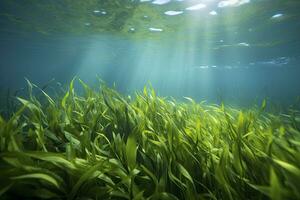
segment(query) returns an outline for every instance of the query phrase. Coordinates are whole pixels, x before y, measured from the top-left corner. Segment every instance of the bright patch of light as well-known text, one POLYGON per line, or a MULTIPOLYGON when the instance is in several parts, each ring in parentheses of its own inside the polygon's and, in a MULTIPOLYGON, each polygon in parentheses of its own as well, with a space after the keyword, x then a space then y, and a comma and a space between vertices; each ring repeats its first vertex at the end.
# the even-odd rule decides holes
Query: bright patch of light
POLYGON ((283 14, 279 13, 274 15, 270 18, 278 18, 283 16, 283 14))
POLYGON ((232 6, 234 7, 242 5, 248 3, 250 3, 250 0, 223 0, 225 1, 221 1, 218 3, 218 7, 228 7, 232 6))
POLYGON ((163 30, 164 29, 156 28, 151 27, 150 29, 149 27, 149 31, 154 32, 162 32, 163 30))
POLYGON ((186 8, 186 10, 197 10, 205 8, 207 6, 205 4, 199 3, 201 4, 197 4, 193 6, 186 8))
POLYGON ((243 42, 241 43, 239 43, 238 46, 242 46, 246 47, 251 46, 247 43, 243 42))
POLYGON ((235 3, 231 1, 222 1, 218 3, 218 7, 222 7, 233 6, 235 3))
POLYGON ((183 13, 183 11, 166 11, 164 14, 171 16, 178 15, 183 13))
POLYGON ((197 66, 193 68, 196 69, 206 69, 213 68, 217 68, 217 66, 215 65, 210 66, 208 65, 200 65, 202 66, 197 66))
POLYGON ((255 64, 258 64, 273 66, 281 66, 289 64, 289 63, 291 59, 287 57, 278 57, 280 58, 275 58, 270 60, 264 61, 260 61, 255 64))
POLYGON ((129 30, 129 31, 134 32, 135 30, 135 28, 131 27, 129 30))
POLYGON ((210 15, 217 15, 218 13, 217 12, 213 10, 214 11, 209 12, 210 15))
POLYGON ((170 0, 155 0, 151 3, 154 4, 161 5, 166 4, 170 2, 170 0))
POLYGON ((140 2, 148 2, 152 0, 150 0, 140 0, 140 2))
POLYGON ((84 24, 86 25, 84 26, 90 26, 92 24, 88 22, 84 24))
POLYGON ((240 5, 246 4, 251 2, 250 1, 250 0, 240 0, 239 6, 240 5))
POLYGON ((206 65, 202 66, 198 66, 197 68, 204 69, 208 69, 210 67, 206 65))
POLYGON ((100 14, 101 12, 102 15, 106 15, 108 13, 106 11, 94 10, 93 13, 96 14, 100 14))

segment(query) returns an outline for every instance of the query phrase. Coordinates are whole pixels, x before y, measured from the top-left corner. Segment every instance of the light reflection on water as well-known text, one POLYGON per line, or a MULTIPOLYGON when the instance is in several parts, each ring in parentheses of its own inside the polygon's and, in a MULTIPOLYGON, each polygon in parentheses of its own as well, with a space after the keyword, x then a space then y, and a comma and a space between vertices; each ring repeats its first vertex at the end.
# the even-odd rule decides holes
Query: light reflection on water
POLYGON ((270 94, 277 98, 285 92, 287 97, 291 99, 299 93, 300 89, 294 85, 300 85, 297 75, 299 66, 300 44, 298 39, 300 34, 300 16, 299 12, 300 4, 293 0, 285 1, 279 0, 276 5, 270 0, 261 1, 237 0, 156 0, 125 1, 115 0, 109 1, 105 4, 89 4, 85 1, 77 0, 67 6, 55 5, 48 1, 40 1, 38 6, 16 3, 15 7, 0 8, 1 13, 0 30, 2 36, 0 40, 1 59, 0 68, 0 88, 6 86, 23 86, 23 77, 27 77, 35 82, 46 82, 54 77, 63 84, 76 75, 92 82, 97 74, 109 83, 116 82, 122 90, 131 92, 140 88, 149 82, 153 83, 160 94, 209 98, 214 99, 216 90, 222 90, 229 96, 235 96, 237 87, 241 92, 240 96, 246 99, 257 95, 261 97, 264 93, 255 93, 263 88, 270 88, 270 94))

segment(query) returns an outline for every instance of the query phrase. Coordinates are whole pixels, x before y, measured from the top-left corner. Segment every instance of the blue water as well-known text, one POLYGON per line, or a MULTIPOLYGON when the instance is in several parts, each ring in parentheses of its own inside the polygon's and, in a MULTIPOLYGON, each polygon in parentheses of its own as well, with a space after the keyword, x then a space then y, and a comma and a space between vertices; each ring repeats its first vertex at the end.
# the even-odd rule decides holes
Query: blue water
POLYGON ((241 0, 219 1, 171 1, 155 0, 157 1, 135 2, 134 14, 127 14, 125 22, 121 15, 107 24, 104 17, 115 17, 114 12, 119 13, 119 8, 111 6, 103 10, 106 1, 82 1, 82 7, 68 6, 64 4, 44 2, 21 3, 17 1, 4 1, 0 3, 1 18, 0 41, 0 92, 3 100, 7 90, 14 91, 26 87, 25 77, 40 86, 54 79, 50 84, 65 85, 75 76, 92 85, 97 85, 97 75, 110 86, 116 85, 117 90, 125 94, 132 94, 150 83, 159 95, 172 97, 180 99, 185 96, 214 103, 224 101, 229 104, 247 106, 257 103, 265 98, 274 103, 286 106, 294 103, 300 95, 300 44, 299 40, 300 28, 299 1, 247 1, 241 0), (88 3, 98 5, 98 7, 88 8, 88 3), (42 10, 49 7, 49 11, 42 16, 42 10), (57 5, 58 12, 54 13, 53 5, 57 5), (70 16, 70 10, 78 15, 70 16), (82 19, 85 14, 91 18, 82 19))

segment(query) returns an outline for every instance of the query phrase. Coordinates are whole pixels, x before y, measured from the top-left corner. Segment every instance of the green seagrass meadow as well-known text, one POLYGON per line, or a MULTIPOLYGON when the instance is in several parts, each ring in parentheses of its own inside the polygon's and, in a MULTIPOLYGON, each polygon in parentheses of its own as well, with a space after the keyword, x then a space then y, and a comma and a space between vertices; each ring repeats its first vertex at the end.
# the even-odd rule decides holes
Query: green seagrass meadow
POLYGON ((158 97, 152 87, 145 87, 144 91, 137 93, 132 97, 123 95, 104 84, 99 84, 99 88, 92 88, 79 79, 73 79, 67 91, 59 98, 51 97, 42 89, 28 81, 29 95, 25 98, 17 98, 18 103, 17 110, 9 116, 0 116, 0 199, 64 199, 71 200, 106 199, 165 200, 186 199, 190 200, 203 199, 275 199, 300 199, 300 111, 291 109, 284 113, 276 114, 265 110, 266 102, 248 109, 240 109, 224 105, 213 105, 202 102, 198 103, 188 97, 182 102, 169 98, 158 97), (75 93, 74 82, 81 84, 84 90, 83 94, 75 93), (34 95, 33 90, 40 90, 40 95, 34 95))

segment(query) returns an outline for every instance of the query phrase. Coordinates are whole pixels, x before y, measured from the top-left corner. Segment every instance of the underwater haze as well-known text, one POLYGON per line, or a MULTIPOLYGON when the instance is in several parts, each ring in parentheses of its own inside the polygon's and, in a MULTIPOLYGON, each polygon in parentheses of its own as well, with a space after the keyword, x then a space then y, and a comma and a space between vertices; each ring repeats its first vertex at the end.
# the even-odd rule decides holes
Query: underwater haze
POLYGON ((216 103, 225 102, 236 105, 252 105, 263 99, 268 99, 277 104, 287 105, 295 102, 300 93, 299 68, 300 50, 300 3, 296 0, 186 0, 122 1, 118 0, 106 1, 102 0, 74 1, 33 1, 2 0, 0 4, 0 50, 1 54, 0 71, 0 89, 5 92, 9 88, 13 91, 23 88, 26 84, 24 77, 39 85, 45 84, 54 78, 56 83, 67 84, 75 75, 90 84, 97 83, 96 75, 110 85, 115 84, 118 90, 127 93, 132 93, 150 82, 160 95, 179 98, 185 96, 216 103))
POLYGON ((222 200, 300 200, 300 0, 0 0, 0 199, 47 200, 222 200))

